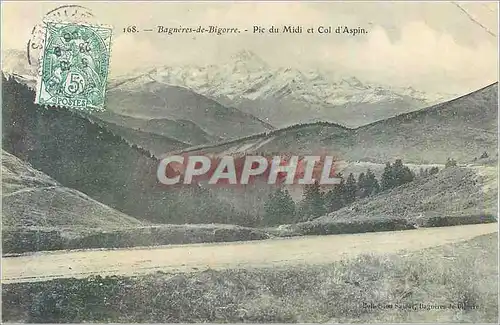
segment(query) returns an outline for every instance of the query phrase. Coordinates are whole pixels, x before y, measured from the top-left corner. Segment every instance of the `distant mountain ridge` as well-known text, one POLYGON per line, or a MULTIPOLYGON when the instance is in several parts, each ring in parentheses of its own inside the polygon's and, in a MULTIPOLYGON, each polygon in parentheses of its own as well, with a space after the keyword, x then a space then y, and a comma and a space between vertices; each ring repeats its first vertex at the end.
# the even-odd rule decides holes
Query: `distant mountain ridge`
POLYGON ((486 151, 497 154, 498 82, 453 100, 413 112, 401 114, 391 118, 352 129, 334 123, 320 122, 300 124, 270 132, 223 143, 186 149, 194 154, 198 152, 204 152, 218 154, 268 152, 292 152, 296 154, 308 154, 325 151, 338 156, 341 160, 354 161, 362 160, 382 163, 397 158, 403 158, 406 162, 423 163, 445 163, 448 156, 463 161, 471 161, 486 151))
POLYGON ((272 124, 281 127, 292 124, 305 122, 315 119, 330 121, 354 127, 427 106, 455 96, 447 94, 427 94, 416 90, 411 87, 397 88, 376 85, 360 81, 355 77, 336 77, 317 70, 305 71, 289 68, 273 68, 252 52, 242 51, 232 56, 232 60, 224 64, 203 66, 181 66, 157 68, 145 73, 112 81, 117 89, 133 89, 144 86, 147 82, 153 80, 167 85, 184 87, 214 99, 226 106, 233 106, 272 124))
POLYGON ((113 122, 99 119, 94 116, 89 116, 89 120, 91 120, 98 124, 107 130, 120 137, 129 144, 142 148, 157 157, 167 152, 188 147, 190 145, 175 139, 171 138, 151 132, 146 132, 132 128, 119 125, 113 122))
POLYGON ((16 74, 24 76, 36 76, 38 71, 35 65, 31 65, 28 63, 27 54, 25 51, 16 50, 12 49, 6 49, 2 51, 2 71, 11 74, 15 73, 16 74))

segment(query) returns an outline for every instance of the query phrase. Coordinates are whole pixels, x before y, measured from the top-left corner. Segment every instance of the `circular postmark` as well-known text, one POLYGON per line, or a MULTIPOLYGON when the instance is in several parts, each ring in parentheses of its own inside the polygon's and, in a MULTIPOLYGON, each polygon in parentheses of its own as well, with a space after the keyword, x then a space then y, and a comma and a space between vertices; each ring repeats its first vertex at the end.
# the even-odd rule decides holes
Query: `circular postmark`
MULTIPOLYGON (((93 24, 97 23, 97 19, 92 12, 91 9, 78 5, 64 5, 51 10, 45 14, 42 20, 43 21, 48 20, 56 22, 61 22, 82 23, 93 24)), ((30 38, 27 42, 27 52, 26 52, 28 64, 33 67, 39 68, 39 59, 44 46, 45 34, 45 27, 42 21, 40 22, 33 27, 30 38)))

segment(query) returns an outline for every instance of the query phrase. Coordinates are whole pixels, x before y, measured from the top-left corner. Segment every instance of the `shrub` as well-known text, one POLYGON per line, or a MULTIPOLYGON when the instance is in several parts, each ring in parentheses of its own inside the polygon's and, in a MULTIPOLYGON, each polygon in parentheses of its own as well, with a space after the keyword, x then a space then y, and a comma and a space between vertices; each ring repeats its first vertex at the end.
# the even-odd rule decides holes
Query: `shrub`
POLYGON ((434 175, 438 173, 439 172, 439 168, 437 167, 431 167, 429 171, 429 175, 434 175))
POLYGON ((453 159, 452 158, 448 158, 446 164, 445 163, 445 168, 453 167, 457 166, 457 162, 453 159))

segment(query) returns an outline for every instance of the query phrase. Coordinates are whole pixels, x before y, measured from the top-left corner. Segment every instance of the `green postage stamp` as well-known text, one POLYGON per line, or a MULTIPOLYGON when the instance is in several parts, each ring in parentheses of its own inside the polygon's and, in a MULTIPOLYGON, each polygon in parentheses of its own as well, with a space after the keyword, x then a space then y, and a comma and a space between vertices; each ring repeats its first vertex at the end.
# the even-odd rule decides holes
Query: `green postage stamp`
POLYGON ((64 107, 87 111, 100 111, 104 110, 105 95, 107 78, 109 70, 110 48, 112 29, 108 26, 96 26, 81 24, 45 21, 45 39, 40 61, 40 72, 38 78, 35 104, 64 107))

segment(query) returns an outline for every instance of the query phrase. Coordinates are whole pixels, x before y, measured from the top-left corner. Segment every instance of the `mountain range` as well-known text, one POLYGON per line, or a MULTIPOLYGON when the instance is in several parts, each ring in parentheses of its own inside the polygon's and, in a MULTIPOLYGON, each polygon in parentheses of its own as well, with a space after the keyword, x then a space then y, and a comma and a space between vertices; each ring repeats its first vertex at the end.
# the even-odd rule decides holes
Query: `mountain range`
MULTIPOLYGON (((348 128, 339 124, 324 122, 303 123, 276 130, 270 130, 229 141, 221 137, 213 137, 188 119, 171 120, 166 118, 158 119, 120 115, 111 110, 96 116, 53 107, 46 108, 33 104, 35 92, 24 84, 25 78, 10 76, 2 82, 3 149, 16 156, 57 181, 63 187, 72 188, 110 207, 140 220, 167 223, 229 223, 249 226, 262 225, 261 215, 249 211, 260 210, 267 196, 265 189, 242 194, 203 188, 159 188, 156 179, 157 158, 151 152, 173 151, 221 155, 259 153, 269 154, 286 152, 301 154, 329 153, 347 162, 368 161, 380 164, 401 157, 405 163, 444 163, 449 156, 461 163, 469 163, 486 151, 492 158, 497 156, 498 84, 494 84, 456 99, 416 111, 399 115, 356 128, 348 128), (177 137, 168 138, 176 133, 177 137), (193 147, 196 142, 201 144, 193 147)), ((227 124, 226 115, 218 116, 219 125, 227 124)), ((177 90, 182 88, 166 86, 177 90)))
POLYGON ((158 85, 183 87, 213 99, 226 106, 237 108, 277 127, 282 127, 298 123, 320 121, 328 121, 351 127, 355 127, 421 108, 456 97, 454 94, 430 94, 421 92, 409 87, 396 88, 361 81, 355 77, 338 76, 324 71, 314 70, 303 71, 298 69, 272 67, 251 51, 244 50, 233 55, 230 61, 222 64, 202 66, 168 66, 156 68, 148 72, 120 78, 111 81, 111 88, 126 91, 135 91, 140 90, 154 92, 158 85))
MULTIPOLYGON (((362 160, 383 163, 390 159, 401 158, 413 163, 444 163, 448 157, 469 161, 487 151, 496 151, 497 109, 497 85, 491 85, 468 95, 418 110, 407 101, 423 105, 443 98, 422 93, 410 88, 390 89, 365 83, 353 77, 336 79, 329 75, 315 71, 304 72, 294 69, 273 69, 251 51, 238 52, 227 65, 196 67, 162 67, 140 74, 110 81, 107 93, 107 111, 94 115, 90 119, 118 135, 131 144, 135 144, 157 155, 171 151, 196 150, 200 146, 209 151, 214 150, 222 152, 243 150, 250 151, 257 149, 274 152, 306 152, 327 150, 350 161, 362 160), (258 101, 271 100, 268 112, 281 119, 276 125, 285 124, 284 119, 298 120, 299 124, 276 130, 273 126, 243 109, 221 104, 225 100, 237 106, 245 102, 250 103, 253 110, 264 112, 258 101), (376 120, 377 113, 389 117, 350 129, 338 121, 340 117, 376 120), (297 112, 281 111, 280 104, 294 102, 286 108, 297 112), (335 117, 315 117, 314 113, 329 114, 335 112, 335 117), (326 105, 329 109, 317 108, 320 102, 326 105), (306 107, 304 102, 314 106, 314 112, 306 107)), ((28 86, 32 85, 33 77, 12 74, 13 79, 28 86)), ((18 61, 25 60, 21 53, 7 53, 18 57, 18 61)), ((11 64, 17 60, 10 58, 11 64)))
MULTIPOLYGON (((424 93, 411 87, 393 87, 362 81, 353 76, 341 76, 325 71, 272 67, 251 51, 246 50, 233 54, 229 61, 218 65, 194 66, 166 66, 110 80, 107 92, 107 109, 119 115, 145 120, 156 119, 190 121, 211 137, 222 139, 232 139, 298 123, 326 121, 350 127, 356 127, 403 113, 416 110, 457 97, 455 94, 424 93)), ((12 74, 22 82, 35 87, 35 70, 28 64, 23 51, 8 50, 4 53, 3 72, 12 74)), ((158 133, 158 128, 149 128, 154 133, 158 133)), ((193 145, 201 143, 187 142, 193 145)), ((129 122, 121 119, 121 123, 129 122)), ((117 123, 122 126, 130 125, 117 123)))

